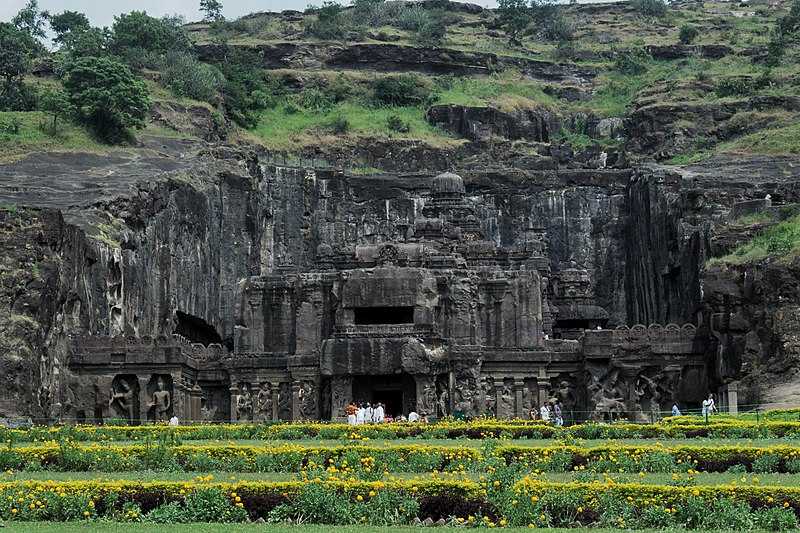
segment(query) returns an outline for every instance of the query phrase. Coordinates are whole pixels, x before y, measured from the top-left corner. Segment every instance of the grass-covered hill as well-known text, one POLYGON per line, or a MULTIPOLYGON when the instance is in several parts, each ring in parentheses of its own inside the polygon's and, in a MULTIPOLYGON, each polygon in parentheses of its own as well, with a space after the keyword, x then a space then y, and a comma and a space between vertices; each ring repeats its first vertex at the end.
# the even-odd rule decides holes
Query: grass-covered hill
MULTIPOLYGON (((93 28, 80 13, 66 12, 43 17, 34 1, 0 28, 0 43, 13 53, 3 55, 3 90, 0 97, 0 143, 4 160, 35 150, 109 150, 109 142, 130 145, 136 135, 176 136, 209 141, 248 142, 274 151, 337 158, 388 152, 398 149, 431 151, 452 159, 472 157, 489 143, 509 147, 503 153, 542 155, 553 146, 568 146, 576 152, 613 154, 608 164, 650 158, 676 164, 693 163, 719 153, 795 154, 799 151, 797 117, 800 106, 800 49, 797 45, 800 2, 664 2, 651 0, 589 5, 504 1, 498 10, 443 0, 417 2, 358 0, 351 7, 330 3, 301 12, 257 13, 227 22, 211 13, 207 21, 187 24, 178 19, 155 19, 139 11, 118 16, 112 28, 93 28), (106 59, 123 70, 101 72, 91 58, 106 59), (52 51, 42 46, 46 26, 56 35, 52 51)), ((380 156, 361 161, 365 167, 380 166, 380 156)))

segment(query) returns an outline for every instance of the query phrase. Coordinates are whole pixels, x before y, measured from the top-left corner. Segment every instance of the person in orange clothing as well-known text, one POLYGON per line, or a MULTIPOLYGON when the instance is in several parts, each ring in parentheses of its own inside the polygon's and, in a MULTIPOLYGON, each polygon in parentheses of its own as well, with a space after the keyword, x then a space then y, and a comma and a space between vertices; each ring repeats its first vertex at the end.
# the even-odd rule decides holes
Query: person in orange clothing
POLYGON ((345 408, 345 412, 347 416, 347 421, 349 425, 356 425, 356 418, 357 408, 355 404, 351 401, 345 408))

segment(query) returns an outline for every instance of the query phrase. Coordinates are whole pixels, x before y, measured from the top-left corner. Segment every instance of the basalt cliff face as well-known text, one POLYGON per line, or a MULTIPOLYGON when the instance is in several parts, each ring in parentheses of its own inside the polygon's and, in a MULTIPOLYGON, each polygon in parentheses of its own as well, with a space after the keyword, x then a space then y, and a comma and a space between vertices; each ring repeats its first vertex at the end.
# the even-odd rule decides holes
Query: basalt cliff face
MULTIPOLYGON (((1 411, 8 416, 49 417, 66 396, 78 392, 69 365, 73 338, 87 335, 136 338, 178 334, 196 343, 219 344, 231 351, 242 306, 240 284, 251 277, 312 269, 324 253, 352 254, 360 246, 408 240, 409 227, 430 199, 432 174, 349 175, 338 171, 261 164, 257 151, 202 148, 182 158, 180 168, 163 168, 171 154, 128 163, 142 165, 125 180, 115 177, 115 191, 89 184, 85 178, 121 160, 82 160, 83 168, 76 172, 68 156, 30 157, 4 167, 3 201, 20 207, 3 212, 3 305, 2 328, 4 384, 1 411), (63 201, 38 194, 29 177, 38 172, 56 173, 63 169, 57 184, 64 192, 63 201)), ((508 248, 529 241, 531 230, 543 234, 552 281, 570 272, 580 271, 583 306, 571 320, 585 320, 601 312, 602 325, 695 323, 706 336, 710 386, 740 379, 747 402, 793 399, 798 355, 798 263, 794 262, 705 267, 707 259, 741 237, 720 234, 716 227, 739 203, 771 195, 787 202, 798 200, 790 177, 718 185, 724 179, 713 166, 701 166, 689 173, 647 165, 628 169, 543 173, 534 180, 463 171, 465 194, 477 206, 475 223, 486 240, 508 248), (777 379, 780 387, 766 386, 777 379)))

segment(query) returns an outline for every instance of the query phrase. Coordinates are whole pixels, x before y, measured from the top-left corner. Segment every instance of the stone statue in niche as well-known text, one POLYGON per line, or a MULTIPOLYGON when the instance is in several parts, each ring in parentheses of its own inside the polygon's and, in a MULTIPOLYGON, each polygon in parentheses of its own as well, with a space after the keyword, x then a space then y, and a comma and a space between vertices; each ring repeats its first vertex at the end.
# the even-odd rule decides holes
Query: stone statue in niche
POLYGON ((523 418, 529 418, 529 414, 533 408, 532 394, 529 387, 527 383, 523 384, 522 391, 522 402, 523 418))
POLYGON ((153 409, 154 417, 154 422, 166 422, 169 418, 169 411, 172 405, 170 393, 166 389, 166 385, 163 378, 159 377, 156 383, 156 389, 153 393, 149 407, 153 409))
POLYGON ((114 408, 130 423, 135 420, 135 400, 136 392, 133 386, 129 383, 127 379, 118 379, 115 384, 112 384, 108 406, 114 408))
POLYGON ((453 414, 458 414, 471 417, 482 414, 483 407, 480 400, 480 368, 475 366, 457 368, 455 372, 455 382, 453 392, 453 414))
POLYGON ((590 419, 597 421, 602 421, 606 419, 613 420, 621 417, 625 414, 626 407, 624 403, 624 397, 616 381, 618 377, 618 373, 614 372, 606 382, 601 383, 599 379, 593 375, 591 383, 586 387, 590 395, 591 401, 594 406, 590 419))
POLYGON ((338 377, 331 382, 331 395, 332 399, 331 404, 331 417, 334 418, 345 417, 345 408, 352 399, 352 378, 348 377, 338 377))
POLYGON ((511 417, 514 413, 514 397, 512 389, 508 383, 504 383, 501 393, 501 405, 498 411, 498 417, 511 417))
POLYGON ((236 419, 240 421, 251 421, 253 416, 253 403, 249 385, 246 383, 240 387, 240 393, 237 397, 236 404, 236 410, 237 414, 236 419))
POLYGON ((563 409, 568 410, 574 407, 575 403, 575 397, 568 381, 562 380, 559 384, 558 388, 555 392, 555 396, 559 399, 563 409))
POLYGON ((266 421, 271 419, 272 413, 272 391, 269 383, 266 382, 262 383, 256 396, 255 409, 255 419, 259 421, 266 421))
POLYGON ((485 405, 483 406, 484 412, 487 416, 496 416, 496 395, 493 381, 489 379, 484 379, 482 385, 482 389, 485 405))
POLYGON ((645 399, 650 416, 654 420, 660 419, 661 414, 661 406, 662 394, 658 382, 664 379, 659 373, 651 379, 644 374, 640 376, 640 381, 642 389, 642 395, 645 399))
POLYGON ((299 409, 301 419, 306 420, 316 419, 317 415, 317 397, 315 384, 309 380, 305 380, 301 382, 298 392, 299 409))
POLYGON ((429 381, 423 387, 422 399, 422 404, 416 407, 421 415, 430 415, 435 413, 436 405, 437 401, 436 396, 436 390, 435 385, 429 381))
POLYGON ((211 421, 215 420, 216 416, 217 409, 213 405, 210 398, 203 397, 201 400, 201 410, 200 414, 202 421, 211 421))
POLYGON ((448 415, 448 391, 446 387, 443 386, 438 398, 438 404, 439 414, 442 418, 448 415))

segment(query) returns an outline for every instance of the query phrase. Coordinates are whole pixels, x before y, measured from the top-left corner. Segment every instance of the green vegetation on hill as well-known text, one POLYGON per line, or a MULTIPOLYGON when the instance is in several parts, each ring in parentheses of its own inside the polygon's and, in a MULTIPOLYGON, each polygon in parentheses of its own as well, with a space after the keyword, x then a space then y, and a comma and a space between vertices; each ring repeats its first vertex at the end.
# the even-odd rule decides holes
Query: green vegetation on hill
POLYGON ((299 143, 307 145, 323 141, 338 133, 347 133, 373 138, 377 135, 384 135, 388 137, 420 139, 439 146, 455 142, 453 138, 431 126, 425 119, 423 110, 418 107, 407 106, 397 107, 370 107, 351 102, 343 102, 324 109, 307 109, 295 107, 292 102, 278 104, 262 113, 254 131, 268 147, 280 150, 290 150, 299 143), (388 121, 391 116, 397 117, 409 126, 409 132, 393 132, 388 126, 388 121))
MULTIPOLYGON (((414 139, 440 146, 455 140, 427 124, 424 116, 432 103, 495 107, 504 111, 544 108, 559 118, 564 132, 555 139, 581 149, 593 144, 616 144, 578 126, 607 117, 624 117, 646 106, 672 105, 672 122, 664 116, 665 138, 682 135, 691 141, 667 149, 672 163, 683 164, 721 153, 798 154, 797 112, 779 100, 796 96, 800 77, 800 49, 797 45, 800 0, 774 5, 758 0, 746 8, 715 0, 697 6, 649 0, 598 6, 556 4, 547 0, 507 0, 496 10, 480 10, 433 1, 421 3, 358 0, 347 6, 332 2, 310 7, 303 14, 259 13, 229 21, 221 17, 221 2, 200 1, 205 21, 186 25, 177 17, 156 18, 139 11, 118 15, 110 28, 92 28, 86 16, 73 10, 48 15, 57 50, 49 53, 41 42, 48 19, 33 0, 10 22, 0 24, 0 74, 0 111, 48 111, 56 126, 74 119, 105 140, 125 139, 131 127, 145 126, 141 120, 117 121, 118 134, 110 135, 76 104, 56 113, 63 82, 81 58, 99 58, 127 66, 159 102, 201 101, 242 129, 231 134, 231 139, 248 138, 272 147, 300 150, 321 142, 332 143, 378 137, 414 139), (395 95, 414 97, 407 101, 377 97, 381 80, 395 77, 360 69, 344 69, 337 78, 329 75, 324 54, 314 49, 354 43, 398 45, 447 49, 539 61, 553 69, 585 67, 598 75, 547 79, 545 75, 492 65, 491 74, 407 75, 408 86, 389 80, 395 95), (266 64, 257 45, 284 47, 289 43, 297 46, 296 58, 308 57, 310 61, 291 59, 279 73, 258 66, 266 64), (723 111, 706 113, 713 124, 681 116, 674 108, 714 104, 723 111), (736 110, 728 121, 724 107, 750 98, 763 98, 749 110, 736 110), (194 44, 217 44, 213 62, 200 62, 194 44), (428 94, 416 98, 418 87, 428 94), (48 97, 40 88, 50 87, 48 97)), ((97 82, 97 89, 126 107, 117 116, 136 116, 142 100, 116 91, 128 85, 97 82)), ((54 135, 42 148, 70 147, 65 135, 54 135)), ((0 141, 4 145, 29 146, 11 132, 0 141)))
POLYGON ((765 230, 750 241, 738 247, 731 253, 723 257, 711 259, 708 265, 723 264, 740 264, 757 262, 769 258, 775 258, 781 260, 790 260, 800 254, 800 214, 790 219, 779 223, 765 230))
POLYGON ((14 159, 28 152, 53 150, 62 151, 83 151, 92 152, 106 150, 105 146, 91 137, 86 130, 73 124, 66 124, 60 127, 57 133, 52 133, 48 128, 49 118, 42 112, 0 112, 0 146, 3 150, 0 154, 0 161, 14 159))

